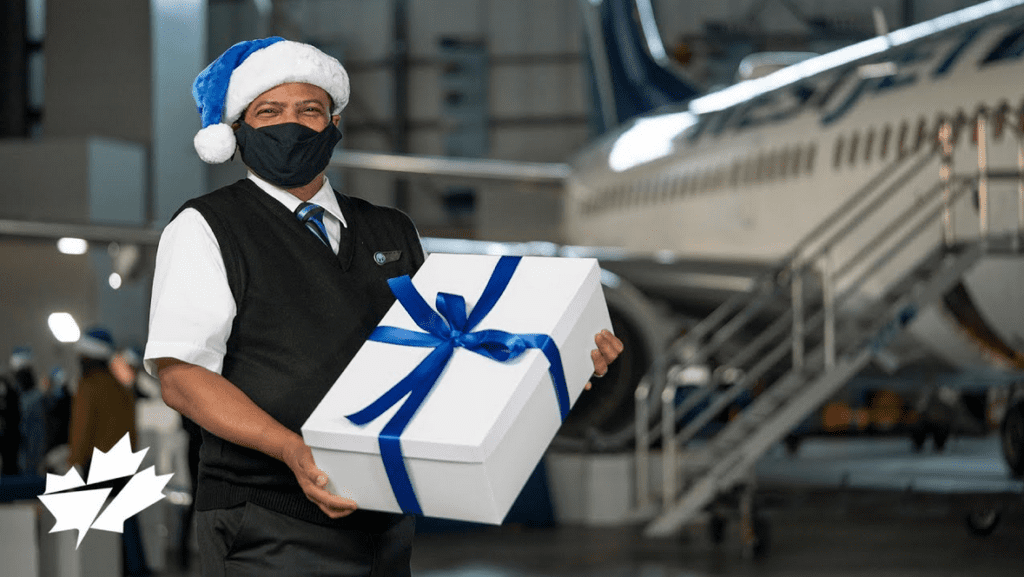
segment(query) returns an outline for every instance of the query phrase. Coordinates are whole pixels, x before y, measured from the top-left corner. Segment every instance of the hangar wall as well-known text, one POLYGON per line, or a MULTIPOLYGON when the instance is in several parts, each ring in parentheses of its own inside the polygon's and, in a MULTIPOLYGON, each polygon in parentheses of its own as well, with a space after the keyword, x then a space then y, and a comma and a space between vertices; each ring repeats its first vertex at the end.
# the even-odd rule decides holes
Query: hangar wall
MULTIPOLYGON (((565 162, 591 138, 591 105, 579 4, 590 0, 165 0, 77 0, 73 2, 26 0, 31 44, 43 47, 30 58, 46 62, 30 75, 30 101, 43 108, 29 139, 3 138, 1 165, 9 167, 1 189, 0 218, 102 222, 162 226, 183 200, 243 174, 240 164, 208 168, 195 158, 190 141, 199 124, 188 92, 193 77, 209 60, 238 40, 274 34, 314 43, 341 59, 352 75, 353 98, 343 118, 344 147, 355 150, 404 151, 419 154, 445 154, 444 139, 450 124, 444 113, 442 38, 480 42, 486 54, 487 157, 512 160, 565 162), (108 141, 139 162, 106 161, 84 169, 85 154, 108 141), (404 8, 405 33, 394 14, 404 8), (65 152, 53 148, 58 142, 72 143, 65 152), (395 90, 407 85, 403 100, 395 90)), ((882 8, 891 29, 977 3, 963 0, 880 0, 869 5, 833 0, 724 0, 652 0, 665 48, 684 73, 708 87, 728 79, 739 56, 752 49, 827 49, 872 32, 871 6, 882 8)), ((0 337, 0 354, 19 344, 33 344, 46 355, 37 364, 44 369, 64 354, 41 324, 48 310, 28 311, 25 293, 47 293, 55 279, 90 279, 66 297, 66 308, 82 311, 81 324, 116 323, 124 341, 144 342, 149 277, 145 273, 115 291, 105 283, 112 266, 105 246, 94 247, 90 256, 71 257, 19 242, 2 242, 5 277, 22 279, 20 285, 8 282, 0 313, 16 320, 0 337)), ((470 211, 448 183, 419 180, 403 185, 388 175, 334 173, 331 180, 345 192, 407 209, 423 234, 505 240, 559 240, 560 203, 554 189, 508 185, 474 185, 470 211)))

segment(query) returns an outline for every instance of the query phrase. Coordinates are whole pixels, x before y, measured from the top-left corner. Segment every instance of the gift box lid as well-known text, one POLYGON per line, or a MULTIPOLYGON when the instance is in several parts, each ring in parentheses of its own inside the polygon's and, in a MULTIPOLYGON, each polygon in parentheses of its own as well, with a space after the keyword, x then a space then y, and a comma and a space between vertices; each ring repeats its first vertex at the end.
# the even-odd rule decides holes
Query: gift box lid
MULTIPOLYGON (((531 415, 531 419, 561 419, 547 360, 541 351, 534 349, 503 363, 462 348, 456 348, 447 366, 400 438, 404 457, 465 462, 484 462, 533 394, 550 395, 549 409, 545 415, 531 415)), ((590 354, 596 330, 569 350, 563 350, 563 344, 594 295, 600 298, 600 309, 607 320, 597 261, 589 258, 524 257, 492 310, 472 331, 495 329, 518 334, 548 334, 558 344, 571 400, 576 399, 593 370, 590 354)), ((364 408, 409 374, 434 349, 367 341, 301 429, 308 445, 338 451, 379 453, 379 434, 401 405, 404 399, 371 422, 359 427, 345 417, 364 408)), ((427 303, 434 307, 438 291, 464 296, 467 310, 472 311, 500 257, 483 255, 431 254, 411 282, 427 303)), ((379 324, 423 332, 397 301, 379 324)))

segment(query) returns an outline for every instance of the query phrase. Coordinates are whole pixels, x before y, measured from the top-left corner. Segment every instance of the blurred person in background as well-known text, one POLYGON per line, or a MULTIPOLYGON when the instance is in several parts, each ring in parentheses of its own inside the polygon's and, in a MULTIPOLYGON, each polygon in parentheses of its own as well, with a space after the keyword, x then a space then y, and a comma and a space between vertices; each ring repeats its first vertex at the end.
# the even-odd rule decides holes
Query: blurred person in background
POLYGON ((139 348, 133 346, 124 348, 111 358, 110 368, 115 377, 124 385, 129 387, 138 399, 158 398, 160 396, 159 381, 147 373, 143 368, 142 354, 139 348))
POLYGON ((0 475, 17 475, 19 471, 18 456, 21 436, 20 429, 21 416, 20 399, 20 391, 12 375, 5 373, 0 373, 0 475))
POLYGON ((68 374, 61 366, 54 366, 49 375, 46 390, 47 423, 46 450, 48 452, 59 446, 68 444, 71 413, 72 394, 69 388, 70 384, 68 374))
POLYGON ((71 414, 72 394, 69 388, 70 383, 67 372, 59 366, 54 366, 42 387, 45 391, 46 428, 45 453, 44 457, 46 472, 63 475, 67 473, 67 464, 69 433, 71 414))
POLYGON ((32 366, 33 356, 31 347, 21 346, 13 349, 10 361, 13 378, 19 389, 20 421, 20 438, 18 456, 18 468, 20 474, 35 475, 39 476, 43 474, 43 459, 46 449, 46 413, 45 404, 46 396, 39 386, 32 366))
POLYGON ((129 434, 133 450, 137 443, 134 394, 129 388, 119 382, 112 373, 108 364, 115 350, 113 338, 107 328, 93 327, 85 332, 73 347, 80 361, 81 375, 72 405, 69 435, 70 451, 68 457, 68 465, 81 467, 86 473, 94 448, 105 452, 112 448, 125 434, 129 434))
MULTIPOLYGON (((81 376, 72 405, 72 416, 70 425, 68 465, 79 467, 86 480, 93 450, 109 451, 127 432, 133 451, 138 451, 134 392, 131 387, 132 383, 123 384, 112 373, 109 365, 115 351, 114 339, 109 331, 102 327, 94 327, 87 330, 76 343, 74 348, 79 358, 81 369, 81 376)), ((145 558, 137 518, 133 516, 125 520, 123 531, 124 574, 128 576, 144 576, 150 574, 145 558)))

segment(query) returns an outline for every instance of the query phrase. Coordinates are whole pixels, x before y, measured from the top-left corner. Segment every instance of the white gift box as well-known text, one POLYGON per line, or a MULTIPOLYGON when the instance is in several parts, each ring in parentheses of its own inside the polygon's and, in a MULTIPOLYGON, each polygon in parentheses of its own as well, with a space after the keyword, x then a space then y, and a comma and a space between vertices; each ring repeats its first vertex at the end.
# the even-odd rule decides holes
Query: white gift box
MULTIPOLYGON (((457 347, 445 369, 399 439, 405 467, 424 516, 500 524, 560 426, 561 416, 547 358, 539 349, 528 349, 519 357, 503 362, 457 347)), ((345 417, 364 409, 412 371, 435 349, 367 341, 301 428, 305 441, 311 447, 316 464, 329 475, 329 491, 354 500, 361 509, 401 512, 382 460, 378 436, 405 399, 362 427, 345 417)), ((600 282, 600 271, 595 259, 523 257, 499 300, 471 332, 494 329, 516 334, 544 334, 554 339, 560 354, 570 402, 574 402, 593 373, 594 336, 611 325, 600 282)), ((412 280, 414 287, 433 309, 438 291, 463 296, 470 315, 500 257, 479 255, 431 254, 412 280)), ((424 332, 397 301, 378 325, 424 332)))

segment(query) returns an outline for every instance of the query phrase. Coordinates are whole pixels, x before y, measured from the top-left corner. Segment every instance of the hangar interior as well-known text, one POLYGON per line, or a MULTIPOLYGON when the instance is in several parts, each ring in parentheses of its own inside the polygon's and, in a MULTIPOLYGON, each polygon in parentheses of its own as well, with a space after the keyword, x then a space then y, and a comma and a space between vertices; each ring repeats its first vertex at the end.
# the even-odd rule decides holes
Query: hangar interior
MULTIPOLYGON (((351 99, 342 114, 340 151, 573 165, 581 150, 615 128, 602 113, 586 20, 601 0, 8 0, 3 6, 0 106, 0 263, 1 354, 30 346, 35 373, 47 384, 60 367, 71 384, 79 378, 73 343, 87 326, 107 326, 121 349, 145 347, 156 249, 160 231, 188 199, 246 176, 239 157, 220 165, 204 164, 191 143, 200 125, 190 91, 195 74, 237 41, 276 35, 314 45, 342 62, 351 80, 351 99), (60 332, 70 318, 72 335, 60 332)), ((1013 402, 1017 373, 986 374, 981 397, 960 397, 959 409, 976 418, 908 464, 905 455, 919 455, 909 436, 894 432, 903 410, 923 400, 919 382, 962 382, 919 368, 897 377, 876 370, 813 416, 834 417, 855 430, 855 421, 889 424, 882 434, 810 436, 797 445, 775 444, 759 462, 754 482, 720 502, 723 513, 706 515, 669 538, 644 536, 664 476, 658 462, 639 482, 633 445, 605 451, 583 442, 556 444, 526 487, 514 517, 500 527, 424 521, 414 551, 413 574, 426 576, 623 575, 1018 574, 1023 561, 1022 484, 1007 473, 991 411, 1013 402), (984 539, 976 536, 979 516, 996 515, 998 530, 984 539), (958 476, 978 481, 967 489, 948 489, 958 476)), ((770 53, 804 59, 878 37, 880 26, 894 31, 983 3, 964 0, 881 0, 865 3, 832 0, 603 0, 624 6, 638 26, 651 25, 662 43, 661 61, 702 95, 750 78, 751 55, 770 53)), ((407 212, 424 239, 561 245, 569 242, 562 188, 558 183, 396 174, 331 165, 327 176, 337 191, 407 212)), ((52 516, 23 508, 5 513, 0 557, 17 559, 35 550, 22 575, 97 575, 119 570, 119 535, 94 531, 78 549, 70 532, 49 534, 52 516)), ((180 530, 190 501, 188 480, 174 477, 161 504, 139 515, 151 575, 200 575, 180 530), (178 558, 183 547, 192 565, 178 558)), ((183 471, 185 438, 175 412, 160 406, 158 382, 148 378, 149 396, 137 408, 141 440, 155 447, 147 459, 162 473, 183 471)), ((653 359, 636 357, 610 412, 629 423, 634 412, 633 389, 653 359)), ((657 307, 645 315, 674 316, 657 307)))
MULTIPOLYGON (((356 0, 160 2, 145 3, 96 0, 94 5, 37 2, 10 3, 7 22, 13 31, 24 30, 26 42, 7 34, 4 160, 8 180, 4 219, 161 227, 194 191, 213 189, 238 178, 245 170, 237 159, 222 165, 204 165, 189 147, 197 121, 190 93, 191 78, 213 58, 237 41, 276 34, 316 44, 342 61, 351 77, 352 97, 342 119, 343 149, 565 163, 599 132, 588 77, 578 2, 365 2, 356 0), (464 78, 445 76, 446 62, 468 57, 464 78), (60 159, 65 171, 46 170, 44 162, 60 159), (445 101, 466 90, 465 104, 445 101), (16 195, 25 188, 37 188, 38 195, 16 195), (469 128, 455 132, 447 128, 455 123, 469 128)), ((871 10, 839 2, 665 2, 653 2, 662 39, 684 73, 705 90, 733 82, 741 57, 757 51, 827 51, 874 35, 871 10)), ((543 185, 523 188, 414 180, 351 170, 331 180, 373 202, 400 207, 412 217, 422 235, 507 241, 563 240, 559 227, 561 206, 555 191, 543 185)), ((93 246, 81 257, 20 258, 18 246, 7 257, 12 278, 52 287, 81 281, 80 261, 96 258, 96 281, 75 288, 96 295, 71 311, 83 326, 99 321, 118 325, 123 341, 139 345, 145 340, 146 289, 128 298, 130 291, 147 284, 144 265, 114 293, 106 279, 112 271, 106 248, 93 246), (104 301, 135 298, 130 305, 111 307, 104 301), (34 268, 16 274, 18 261, 34 268), (128 319, 111 309, 130 310, 128 319)), ((4 349, 35 342, 44 367, 63 360, 48 349, 49 329, 20 316, 47 309, 47 305, 11 307, 17 328, 0 345, 4 349)), ((972 3, 891 1, 878 3, 892 28, 941 15, 972 3)), ((7 283, 4 304, 31 298, 68 301, 7 283)))

